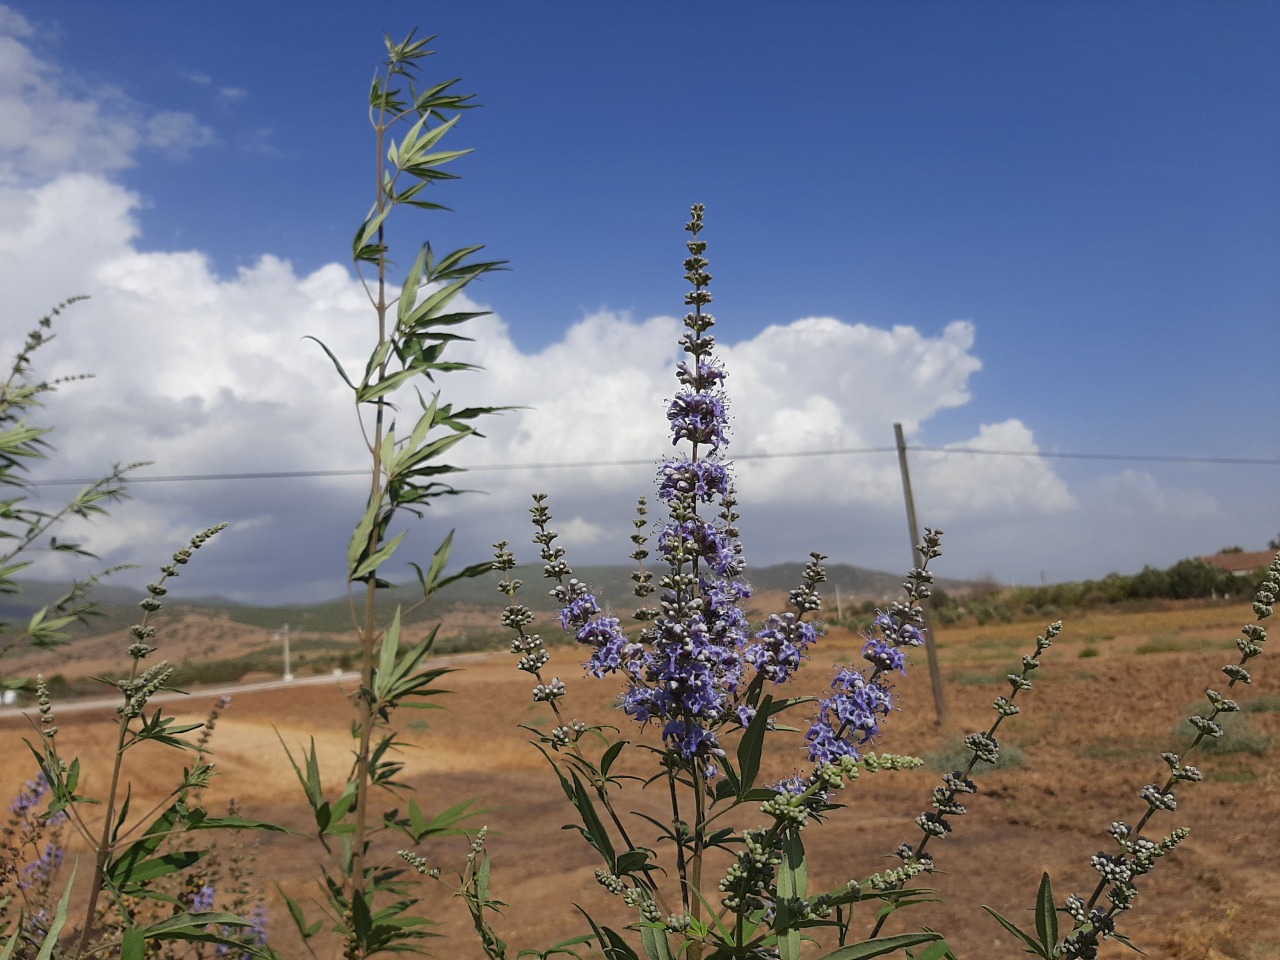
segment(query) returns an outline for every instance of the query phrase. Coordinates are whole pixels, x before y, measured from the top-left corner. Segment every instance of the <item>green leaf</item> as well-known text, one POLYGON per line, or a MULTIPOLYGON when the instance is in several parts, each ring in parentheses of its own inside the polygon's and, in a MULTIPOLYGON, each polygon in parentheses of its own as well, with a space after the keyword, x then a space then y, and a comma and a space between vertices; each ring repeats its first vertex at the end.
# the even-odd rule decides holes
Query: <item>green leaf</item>
POLYGON ((919 944, 936 942, 942 939, 941 934, 934 932, 920 932, 870 940, 848 945, 826 955, 820 960, 861 960, 886 955, 919 944))
POLYGON ((740 797, 753 787, 759 769, 767 726, 771 712, 772 696, 765 695, 750 723, 742 735, 737 750, 740 786, 738 793, 740 797))
POLYGON ((450 530, 432 556, 432 561, 425 575, 418 567, 418 574, 424 597, 427 598, 434 594, 439 588, 438 584, 440 576, 446 567, 450 554, 454 530, 450 530))
POLYGON ((379 686, 378 679, 390 680, 394 672, 395 664, 399 650, 401 627, 401 608, 397 606, 391 622, 384 633, 379 650, 379 660, 377 668, 377 677, 374 682, 375 689, 379 686))
POLYGON ((1132 943, 1131 939, 1125 935, 1113 932, 1109 938, 1121 943, 1129 949, 1143 956, 1148 956, 1145 952, 1132 943))
POLYGON ((482 576, 492 573, 492 561, 488 561, 467 566, 459 571, 444 578, 436 580, 433 586, 416 563, 409 564, 416 572, 420 583, 424 591, 424 597, 427 598, 455 581, 482 576))
POLYGON ((640 930, 642 943, 647 960, 673 960, 664 926, 641 923, 640 930))
POLYGON ((214 911, 194 913, 183 913, 167 918, 142 930, 148 940, 160 937, 175 937, 185 939, 181 934, 193 931, 201 931, 209 925, 242 927, 247 928, 253 926, 252 922, 231 913, 214 911))
POLYGON ((473 265, 462 277, 437 289, 430 294, 401 320, 399 326, 402 333, 408 333, 427 321, 441 322, 442 318, 434 315, 467 286, 478 274, 473 265))
POLYGON ((574 904, 575 908, 584 916, 591 927, 605 960, 642 960, 617 932, 606 926, 597 925, 590 915, 578 905, 574 904))
POLYGON ((133 927, 124 931, 120 946, 120 960, 144 960, 146 939, 141 928, 133 927))
POLYGON ((402 325, 415 306, 417 296, 426 262, 427 254, 427 248, 424 243, 403 285, 397 307, 397 318, 402 325))
POLYGON ((1008 932, 1025 944, 1028 948, 1025 952, 1030 953, 1035 956, 1051 960, 1051 955, 1047 954, 1038 942, 1027 933, 1016 926, 988 906, 983 905, 983 909, 996 919, 1008 932))
POLYGON ((619 755, 622 750, 630 742, 625 740, 619 740, 610 745, 603 754, 600 761, 599 768, 601 777, 607 777, 609 770, 619 755))
POLYGON ((277 889, 284 900, 297 929, 304 942, 315 936, 323 928, 323 921, 317 921, 312 924, 307 924, 304 912, 300 904, 293 898, 286 893, 277 884, 277 889))
POLYGON ((420 374, 419 370, 411 368, 392 373, 380 380, 363 385, 356 390, 356 398, 358 403, 370 403, 397 389, 420 374))
POLYGON ((576 772, 570 771, 574 789, 573 803, 578 810, 585 828, 583 833, 593 847, 597 849, 605 860, 611 872, 616 872, 616 855, 607 831, 595 810, 593 802, 586 788, 576 772))
POLYGON ((1037 895, 1036 920, 1037 931, 1041 944, 1045 949, 1047 955, 1051 956, 1058 939, 1058 924, 1055 904, 1051 887, 1049 874, 1044 871, 1037 895))
POLYGON ((793 828, 785 831, 782 838, 782 861, 777 870, 777 908, 778 946, 781 960, 799 960, 802 938, 799 930, 790 926, 793 919, 789 901, 793 899, 804 900, 807 896, 807 866, 803 844, 798 830, 793 828))
POLYGON ((379 211, 372 209, 369 215, 358 230, 352 244, 353 258, 357 260, 363 259, 365 251, 369 248, 369 242, 375 235, 391 211, 392 205, 387 205, 383 210, 379 211))
POLYGON ((914 960, 954 960, 954 956, 949 946, 945 940, 939 940, 930 945, 926 949, 915 956, 914 960))
POLYGON ((617 857, 615 874, 621 876, 647 869, 651 872, 655 867, 646 867, 651 855, 650 850, 636 849, 625 852, 617 857))
POLYGON ((347 374, 341 363, 330 349, 321 341, 316 337, 308 335, 303 339, 310 339, 317 343, 330 359, 342 379, 352 391, 356 391, 356 387, 347 374))
POLYGON ((373 554, 363 559, 349 577, 352 582, 365 579, 387 560, 390 558, 409 531, 402 531, 391 540, 383 545, 373 554))
MULTIPOLYGON (((381 505, 377 500, 371 500, 357 525, 349 542, 347 554, 347 566, 349 571, 355 570, 359 564, 360 560, 368 551, 373 528, 379 514, 381 505)), ((355 580, 353 574, 348 580, 355 580)))

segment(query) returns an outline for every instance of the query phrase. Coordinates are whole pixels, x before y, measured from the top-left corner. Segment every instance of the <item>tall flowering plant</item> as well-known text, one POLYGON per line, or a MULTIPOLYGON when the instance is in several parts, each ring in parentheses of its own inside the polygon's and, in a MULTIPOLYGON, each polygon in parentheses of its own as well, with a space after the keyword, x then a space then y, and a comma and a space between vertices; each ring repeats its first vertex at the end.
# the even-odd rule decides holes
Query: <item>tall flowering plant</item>
MULTIPOLYGON (((588 917, 590 935, 608 958, 639 958, 634 940, 647 958, 796 957, 811 928, 829 927, 844 957, 879 955, 849 952, 850 907, 858 901, 913 902, 925 891, 903 889, 879 875, 829 891, 809 892, 802 831, 835 808, 835 793, 862 773, 915 767, 920 760, 870 751, 897 698, 892 677, 906 671, 908 651, 924 642, 920 601, 929 596, 929 562, 939 555, 940 534, 927 531, 903 598, 880 613, 864 639, 860 662, 837 670, 824 697, 788 696, 789 685, 820 639, 818 586, 825 580, 821 554, 813 554, 786 610, 752 626, 743 605, 752 596, 745 572, 731 462, 726 369, 716 356, 702 204, 693 206, 683 276, 690 283, 675 394, 666 411, 675 453, 658 467, 657 496, 666 512, 653 537, 643 498, 634 525, 635 593, 642 603, 629 630, 603 606, 588 584, 576 579, 554 532, 545 494, 534 495, 535 542, 559 609, 558 624, 584 648, 586 673, 622 681, 620 707, 634 722, 657 733, 659 772, 646 783, 663 794, 670 815, 658 818, 619 809, 619 759, 630 741, 611 738, 612 727, 577 721, 567 710, 567 683, 546 671, 550 657, 529 607, 517 601, 514 553, 499 543, 494 566, 504 574, 499 587, 510 599, 502 620, 514 633, 511 648, 534 681, 533 700, 546 704, 554 720, 548 732, 530 727, 581 820, 580 832, 602 858, 597 880, 636 913, 630 936, 588 917), (766 737, 791 733, 809 763, 808 771, 769 785, 759 778, 766 737), (659 842, 651 846, 632 840, 638 817, 657 830, 659 842), (787 711, 804 714, 802 727, 784 727, 779 719, 787 711), (654 541, 658 571, 646 569, 654 541), (735 810, 747 825, 728 826, 735 810)), ((489 924, 488 913, 501 905, 488 896, 488 862, 478 842, 463 874, 463 891, 489 957, 505 957, 506 945, 489 924)), ((939 933, 922 931, 875 940, 879 953, 933 944, 948 953, 939 933)), ((551 948, 568 952, 581 937, 551 948)))

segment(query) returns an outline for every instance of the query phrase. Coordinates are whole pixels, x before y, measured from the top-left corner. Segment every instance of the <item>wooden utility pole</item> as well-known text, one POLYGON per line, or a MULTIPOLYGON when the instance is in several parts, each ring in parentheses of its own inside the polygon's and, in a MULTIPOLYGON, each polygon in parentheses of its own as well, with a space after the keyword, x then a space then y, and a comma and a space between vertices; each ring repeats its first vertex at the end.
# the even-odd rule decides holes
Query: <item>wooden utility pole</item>
MULTIPOLYGON (((920 542, 909 472, 904 434, 900 423, 894 423, 894 430, 905 501, 911 546, 912 568, 920 566, 923 561, 917 549, 920 542)), ((935 638, 929 615, 927 601, 922 601, 921 606, 925 627, 925 647, 935 705, 936 725, 945 724, 947 715, 944 699, 941 674, 937 659, 935 638)))
POLYGON ((283 639, 283 680, 290 683, 294 678, 291 670, 289 636, 289 627, 286 623, 281 630, 273 635, 273 639, 283 639))

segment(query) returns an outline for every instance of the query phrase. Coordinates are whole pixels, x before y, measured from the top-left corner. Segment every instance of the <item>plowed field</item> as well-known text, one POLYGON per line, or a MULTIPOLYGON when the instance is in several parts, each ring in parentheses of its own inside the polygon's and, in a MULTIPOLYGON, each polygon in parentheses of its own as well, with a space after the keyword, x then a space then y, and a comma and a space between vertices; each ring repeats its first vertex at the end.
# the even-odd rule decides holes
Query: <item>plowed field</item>
MULTIPOLYGON (((1164 769, 1158 754, 1190 739, 1177 724, 1208 687, 1225 688, 1220 666, 1235 659, 1232 638, 1252 614, 1237 602, 1119 614, 1083 614, 1070 620, 1025 697, 1023 714, 1006 722, 1001 741, 1021 750, 1021 764, 986 773, 952 836, 931 846, 941 872, 931 881, 946 902, 902 911, 891 920, 893 930, 927 925, 944 931, 964 958, 1016 957, 1020 951, 980 908, 988 903, 1012 920, 1034 926, 1029 912, 1042 871, 1051 871, 1059 899, 1072 891, 1088 895, 1096 880, 1088 858, 1113 846, 1104 831, 1113 819, 1135 822, 1145 807, 1137 792, 1164 769)), ((597 858, 575 832, 560 829, 575 818, 545 761, 516 724, 545 724, 544 706, 531 703, 529 677, 516 671, 511 656, 497 653, 469 659, 443 683, 454 693, 438 700, 445 710, 402 711, 404 779, 429 813, 474 796, 487 811, 468 824, 490 827, 493 894, 511 905, 495 923, 514 953, 585 932, 574 902, 618 926, 631 919, 594 881, 597 858)), ((1264 658, 1251 664, 1256 680, 1237 699, 1263 707, 1243 716, 1252 734, 1238 738, 1243 749, 1199 758, 1208 782, 1183 788, 1178 810, 1152 823, 1160 833, 1185 824, 1192 836, 1140 884, 1141 896, 1121 927, 1150 955, 1175 960, 1280 958, 1280 780, 1268 738, 1280 735, 1280 669, 1264 658)), ((271 820, 305 834, 309 817, 280 741, 299 751, 313 738, 330 782, 339 782, 350 762, 352 709, 338 681, 237 696, 218 723, 213 743, 219 773, 206 797, 214 811, 235 797, 245 816, 271 820)), ((990 725, 992 701, 1043 623, 941 629, 938 636, 951 720, 937 727, 923 661, 899 685, 903 706, 883 724, 882 750, 927 755, 944 749, 969 730, 990 725)), ((842 796, 848 807, 805 831, 814 890, 894 866, 888 855, 898 843, 919 838, 912 819, 926 806, 938 773, 928 769, 863 777, 842 796)), ((276 891, 277 885, 306 900, 315 888, 318 845, 305 837, 272 834, 252 839, 270 910, 272 941, 287 957, 306 957, 276 891)), ((447 886, 465 851, 465 841, 453 838, 420 850, 442 868, 442 884, 429 888, 430 911, 450 939, 433 942, 438 957, 480 957, 468 920, 447 886)), ((83 760, 82 793, 103 792, 115 733, 111 710, 66 715, 59 723, 62 748, 83 760)), ((569 681, 568 713, 589 722, 613 722, 633 740, 643 733, 612 708, 616 683, 580 677, 577 650, 556 646, 549 670, 569 681)), ((148 745, 129 757, 134 811, 161 797, 186 759, 175 751, 148 745)), ((11 796, 34 769, 21 739, 32 731, 25 719, 0 718, 0 782, 11 796)), ((835 663, 850 661, 861 644, 853 634, 835 629, 812 655, 806 692, 820 693, 835 663)), ((658 790, 636 785, 625 787, 620 805, 670 819, 658 790)), ((796 741, 766 757, 769 777, 790 775, 805 764, 796 741)), ((184 720, 207 714, 213 698, 194 690, 189 700, 166 708, 184 720)), ((633 835, 652 829, 635 817, 633 835)), ((1113 944, 1103 956, 1129 955, 1113 944)), ((316 954, 336 956, 331 944, 316 954)))

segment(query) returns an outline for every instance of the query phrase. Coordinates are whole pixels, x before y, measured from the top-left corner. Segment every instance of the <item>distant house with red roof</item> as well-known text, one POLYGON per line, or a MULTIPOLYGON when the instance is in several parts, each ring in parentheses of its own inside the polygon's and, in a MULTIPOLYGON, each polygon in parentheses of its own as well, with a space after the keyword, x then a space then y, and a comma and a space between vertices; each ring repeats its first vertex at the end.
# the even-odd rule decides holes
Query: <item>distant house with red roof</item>
POLYGON ((1240 577, 1248 576, 1260 569, 1269 566, 1275 557, 1275 553, 1268 551, 1245 552, 1237 550, 1221 552, 1213 555, 1203 556, 1199 558, 1208 564, 1216 568, 1240 577))

